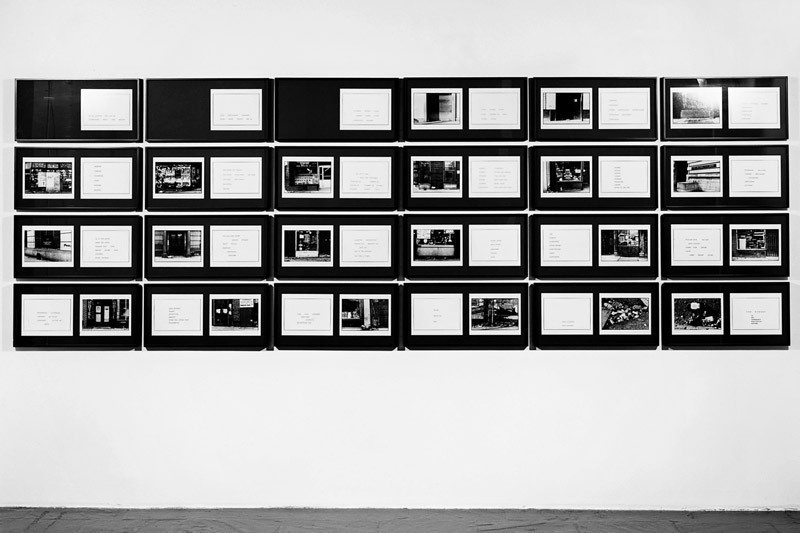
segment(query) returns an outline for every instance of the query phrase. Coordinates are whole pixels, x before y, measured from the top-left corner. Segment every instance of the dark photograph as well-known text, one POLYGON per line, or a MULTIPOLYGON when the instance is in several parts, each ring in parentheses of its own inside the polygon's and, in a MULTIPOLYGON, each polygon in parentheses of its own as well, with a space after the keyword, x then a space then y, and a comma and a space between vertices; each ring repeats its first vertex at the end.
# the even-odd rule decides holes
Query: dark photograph
POLYGON ((63 227, 23 227, 23 266, 73 267, 73 229, 70 225, 63 227))
POLYGON ((154 163, 154 196, 198 197, 203 198, 203 159, 196 161, 187 160, 183 161, 160 161, 156 159, 154 163))
POLYGON ((74 198, 73 185, 74 159, 68 159, 61 160, 50 158, 32 160, 23 158, 24 188, 23 198, 56 197, 74 198))
POLYGON ((591 157, 581 159, 555 160, 547 158, 542 158, 542 193, 547 195, 551 194, 581 196, 591 196, 591 157))
POLYGON ((412 227, 412 264, 461 264, 461 240, 462 234, 460 228, 418 228, 412 227))
POLYGON ((332 266, 332 228, 283 228, 283 264, 293 266, 307 265, 312 266, 332 266))
POLYGON ((390 300, 388 296, 366 296, 342 295, 340 301, 340 334, 346 335, 390 333, 390 300))
POLYGON ((80 334, 84 336, 120 335, 130 334, 131 306, 130 297, 126 296, 106 295, 81 296, 81 325, 80 334))
POLYGON ((412 90, 412 128, 427 128, 431 129, 444 128, 460 128, 462 121, 462 111, 461 90, 445 89, 437 89, 433 90, 412 90))
POLYGON ((563 127, 568 128, 591 128, 591 89, 574 88, 574 89, 542 89, 541 95, 542 123, 543 128, 563 127))
POLYGON ((688 195, 707 195, 722 196, 721 180, 722 170, 722 156, 717 157, 695 158, 672 158, 673 196, 688 195))
POLYGON ((498 296, 494 297, 488 296, 470 296, 471 313, 470 334, 516 334, 520 332, 520 297, 504 297, 498 296))
POLYGON ((411 196, 456 196, 461 197, 462 193, 461 182, 461 159, 437 159, 411 158, 412 170, 412 185, 411 196))
POLYGON ((223 295, 219 296, 210 295, 210 322, 209 335, 260 335, 260 304, 258 295, 223 295))
POLYGON ((174 227, 170 228, 153 228, 153 264, 157 266, 202 266, 203 260, 203 232, 201 228, 187 228, 174 227))
POLYGON ((722 296, 689 297, 678 295, 673 295, 673 332, 688 333, 722 333, 722 296))
POLYGON ((731 227, 731 263, 739 263, 780 262, 780 228, 743 228, 731 227))
POLYGON ((649 264, 649 246, 648 229, 638 228, 607 228, 601 227, 599 232, 600 244, 600 264, 617 264, 627 266, 634 264, 649 264))
POLYGON ((299 195, 333 197, 333 188, 332 184, 333 172, 333 158, 327 158, 312 160, 306 160, 283 158, 283 190, 284 196, 299 195))
POLYGON ((600 328, 601 334, 606 332, 620 334, 649 333, 651 329, 650 324, 650 297, 613 296, 606 296, 600 295, 600 328))
POLYGON ((681 127, 708 127, 721 125, 722 87, 704 87, 698 88, 672 89, 672 125, 681 127))

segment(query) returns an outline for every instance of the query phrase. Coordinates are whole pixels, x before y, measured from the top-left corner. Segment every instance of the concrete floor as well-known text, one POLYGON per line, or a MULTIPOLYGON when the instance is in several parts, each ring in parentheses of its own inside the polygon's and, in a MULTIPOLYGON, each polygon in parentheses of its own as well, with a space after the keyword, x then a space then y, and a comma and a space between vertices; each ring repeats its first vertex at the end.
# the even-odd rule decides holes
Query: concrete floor
POLYGON ((723 533, 781 533, 800 532, 800 512, 699 512, 498 510, 322 510, 296 509, 205 509, 199 510, 165 509, 143 510, 111 509, 0 508, 0 533, 30 532, 66 533, 125 532, 139 533, 160 532, 196 532, 341 533, 348 532, 393 533, 410 532, 443 533, 513 531, 518 532, 598 533, 659 532, 680 533, 698 532, 723 533))

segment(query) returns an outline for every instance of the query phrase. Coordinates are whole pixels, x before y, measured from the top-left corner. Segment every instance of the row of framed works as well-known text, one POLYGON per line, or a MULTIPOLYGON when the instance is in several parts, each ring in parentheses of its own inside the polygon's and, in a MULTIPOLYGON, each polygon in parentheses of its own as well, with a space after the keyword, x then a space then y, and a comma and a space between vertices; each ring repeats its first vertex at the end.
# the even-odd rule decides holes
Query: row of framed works
MULTIPOLYGON (((56 80, 16 80, 16 140, 24 142, 80 141, 139 142, 143 137, 149 142, 354 142, 435 141, 650 141, 658 138, 657 78, 295 78, 56 80)), ((661 140, 784 140, 788 137, 787 110, 787 76, 732 78, 661 78, 661 140)))
POLYGON ((658 207, 659 173, 662 210, 717 209, 786 209, 789 204, 789 166, 788 145, 730 146, 692 146, 678 145, 656 146, 537 146, 530 148, 522 146, 322 147, 235 148, 225 147, 124 148, 49 148, 19 147, 15 149, 15 209, 20 210, 68 210, 141 211, 143 202, 147 211, 389 210, 525 210, 530 205, 533 209, 612 210, 653 210, 658 207))
POLYGON ((774 347, 789 346, 789 284, 785 282, 723 282, 679 283, 587 283, 528 283, 276 284, 146 284, 143 291, 139 284, 15 284, 14 289, 14 347, 90 348, 95 347, 166 349, 427 349, 624 348, 738 347, 743 346, 774 347))
POLYGON ((14 274, 17 279, 141 279, 143 274, 149 280, 190 279, 386 279, 548 279, 709 278, 786 278, 789 274, 789 215, 785 213, 755 214, 727 214, 699 214, 501 215, 194 215, 137 215, 105 216, 15 215, 14 220, 14 274))

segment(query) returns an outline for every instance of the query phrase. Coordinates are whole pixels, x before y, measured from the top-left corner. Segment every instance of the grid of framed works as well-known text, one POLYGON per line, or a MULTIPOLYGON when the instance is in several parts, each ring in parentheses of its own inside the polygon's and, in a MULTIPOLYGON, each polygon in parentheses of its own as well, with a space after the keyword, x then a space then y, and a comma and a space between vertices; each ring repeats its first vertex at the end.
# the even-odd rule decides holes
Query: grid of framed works
POLYGON ((510 78, 267 78, 107 80, 17 80, 14 170, 14 346, 21 348, 104 349, 512 349, 685 348, 789 345, 789 164, 786 77, 734 78, 510 78))

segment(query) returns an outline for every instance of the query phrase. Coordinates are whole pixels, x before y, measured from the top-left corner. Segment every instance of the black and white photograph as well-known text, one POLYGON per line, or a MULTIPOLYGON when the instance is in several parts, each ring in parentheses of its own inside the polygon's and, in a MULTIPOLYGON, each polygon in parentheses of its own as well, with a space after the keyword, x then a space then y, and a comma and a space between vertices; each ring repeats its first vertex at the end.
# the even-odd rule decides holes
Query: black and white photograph
POLYGON ((411 225, 411 247, 412 253, 411 266, 462 266, 462 225, 411 225))
POLYGON ((99 294, 94 295, 80 295, 81 309, 80 336, 131 336, 131 295, 99 294))
POLYGON ((22 267, 74 267, 73 247, 74 226, 24 226, 21 228, 22 234, 22 267))
POLYGON ((590 88, 541 88, 541 128, 546 129, 590 129, 592 125, 592 94, 590 88))
POLYGON ((411 92, 411 129, 463 129, 463 106, 462 89, 437 88, 433 89, 421 89, 413 88, 411 92))
POLYGON ((332 252, 333 244, 333 226, 283 226, 282 253, 282 266, 333 266, 332 252))
POLYGON ((391 313, 391 294, 371 295, 341 294, 340 299, 340 320, 339 329, 340 335, 348 336, 359 335, 390 335, 391 313))
POLYGON ((650 265, 649 240, 649 227, 645 225, 640 226, 624 225, 613 226, 599 225, 600 266, 646 266, 650 265))
POLYGON ((744 266, 781 265, 781 229, 779 224, 768 224, 756 227, 748 225, 731 224, 730 229, 730 266, 744 266))
POLYGON ((722 170, 723 160, 722 156, 691 157, 679 156, 673 156, 671 160, 672 174, 672 182, 671 197, 699 197, 703 196, 722 197, 723 193, 722 186, 722 170))
POLYGON ((203 185, 204 175, 204 158, 183 158, 179 159, 169 158, 153 158, 153 198, 203 199, 204 195, 203 185))
POLYGON ((282 197, 312 197, 333 198, 333 172, 334 161, 333 157, 308 158, 283 157, 282 162, 282 197))
POLYGON ((462 157, 411 157, 411 197, 445 197, 458 198, 462 197, 462 157))
POLYGON ((671 112, 671 127, 675 129, 698 128, 722 128, 721 116, 722 100, 722 87, 695 87, 691 88, 670 88, 671 112))
POLYGON ((153 252, 152 263, 153 267, 203 267, 203 226, 153 226, 152 247, 153 252))
POLYGON ((73 180, 75 165, 75 158, 23 158, 23 199, 51 198, 74 199, 74 187, 73 180))
POLYGON ((256 294, 231 294, 221 295, 211 294, 209 298, 209 336, 246 336, 250 335, 257 336, 261 334, 261 307, 260 296, 256 294))
POLYGON ((627 293, 617 294, 600 294, 599 296, 599 331, 601 335, 607 334, 622 335, 651 334, 651 294, 640 294, 627 293))
POLYGON ((709 294, 682 294, 674 293, 672 297, 673 318, 672 323, 673 334, 723 334, 723 295, 719 293, 709 294))
POLYGON ((520 335, 521 299, 520 294, 469 294, 470 306, 470 335, 520 335))
POLYGON ((541 178, 542 196, 587 197, 592 197, 591 169, 592 157, 541 157, 541 178))

